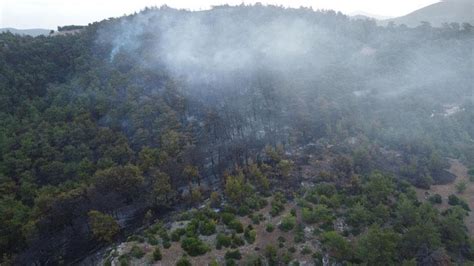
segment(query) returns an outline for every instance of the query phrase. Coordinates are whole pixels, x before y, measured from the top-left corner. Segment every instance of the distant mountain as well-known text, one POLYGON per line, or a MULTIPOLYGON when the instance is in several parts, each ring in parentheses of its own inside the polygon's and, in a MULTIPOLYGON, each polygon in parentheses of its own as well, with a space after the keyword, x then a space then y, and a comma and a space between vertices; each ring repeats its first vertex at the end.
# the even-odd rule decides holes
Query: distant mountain
POLYGON ((51 30, 47 29, 24 29, 6 28, 0 28, 0 32, 5 32, 9 31, 14 34, 25 35, 36 36, 43 35, 48 36, 51 30))
POLYGON ((350 13, 349 16, 354 19, 367 19, 384 20, 391 19, 392 17, 387 16, 383 16, 369 13, 362 11, 355 11, 357 12, 350 13))
POLYGON ((474 0, 446 0, 428 6, 415 11, 407 15, 401 17, 385 20, 381 23, 386 24, 392 21, 398 25, 404 24, 411 27, 419 26, 422 21, 430 22, 432 26, 438 27, 445 23, 450 23, 455 22, 462 23, 467 22, 474 25, 474 0))

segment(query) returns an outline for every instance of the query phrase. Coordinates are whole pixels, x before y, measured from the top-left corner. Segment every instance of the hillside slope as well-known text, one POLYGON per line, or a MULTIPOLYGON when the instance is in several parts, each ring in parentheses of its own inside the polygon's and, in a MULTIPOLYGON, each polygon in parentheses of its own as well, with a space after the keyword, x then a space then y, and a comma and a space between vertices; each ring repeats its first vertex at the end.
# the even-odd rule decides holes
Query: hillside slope
POLYGON ((3 32, 10 32, 14 34, 25 35, 29 35, 35 37, 35 36, 44 35, 46 36, 49 35, 50 31, 49 29, 24 29, 6 28, 0 28, 0 33, 3 32))
POLYGON ((397 25, 404 24, 411 27, 416 27, 423 21, 430 22, 432 26, 440 26, 444 23, 450 23, 454 22, 461 23, 466 23, 474 24, 474 1, 466 0, 449 0, 433 4, 413 12, 405 16, 382 21, 386 23, 394 21, 397 25))

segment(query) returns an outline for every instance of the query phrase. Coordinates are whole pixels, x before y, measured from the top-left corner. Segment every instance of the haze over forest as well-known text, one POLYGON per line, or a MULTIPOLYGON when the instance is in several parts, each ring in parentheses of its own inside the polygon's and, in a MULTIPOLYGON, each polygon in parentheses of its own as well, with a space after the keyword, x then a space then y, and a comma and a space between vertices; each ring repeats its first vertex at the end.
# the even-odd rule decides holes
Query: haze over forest
POLYGON ((289 265, 329 263, 375 265, 447 265, 473 262, 474 200, 474 30, 465 14, 449 13, 446 5, 471 4, 465 0, 450 0, 413 13, 419 17, 423 10, 445 9, 452 21, 418 21, 411 16, 394 19, 395 23, 381 23, 371 19, 356 19, 334 11, 260 5, 219 6, 203 11, 178 10, 164 6, 83 26, 72 25, 59 28, 54 34, 35 37, 8 32, 0 33, 0 238, 0 263, 19 265, 130 265, 159 264, 173 265, 289 265))

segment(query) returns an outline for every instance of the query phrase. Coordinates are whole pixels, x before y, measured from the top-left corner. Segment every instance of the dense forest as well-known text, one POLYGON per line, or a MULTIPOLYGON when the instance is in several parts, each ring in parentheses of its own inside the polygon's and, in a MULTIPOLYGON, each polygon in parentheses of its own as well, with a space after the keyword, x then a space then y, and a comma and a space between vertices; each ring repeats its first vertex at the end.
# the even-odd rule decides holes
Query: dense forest
MULTIPOLYGON (((323 250, 336 262, 374 265, 412 263, 423 265, 444 265, 474 261, 474 243, 463 221, 470 211, 462 197, 450 196, 450 208, 441 212, 436 207, 437 197, 421 203, 415 194, 415 187, 427 189, 432 185, 450 183, 454 177, 448 171, 450 157, 474 169, 474 28, 469 24, 449 24, 436 28, 425 22, 414 28, 391 24, 383 28, 371 20, 353 20, 341 13, 256 5, 216 7, 208 11, 193 12, 168 8, 147 8, 140 13, 93 23, 73 34, 32 37, 0 33, 0 262, 21 265, 51 265, 76 263, 89 254, 149 226, 170 212, 198 206, 209 197, 212 207, 225 209, 221 216, 205 211, 193 213, 195 226, 181 244, 191 257, 206 252, 198 237, 212 219, 232 224, 225 216, 245 216, 264 207, 265 198, 272 197, 272 210, 276 215, 285 200, 297 200, 305 224, 321 223, 323 250), (326 229, 336 218, 345 220, 351 230, 342 234, 326 229), (315 157, 322 163, 309 174, 304 170, 315 157), (311 188, 302 186, 306 175, 314 176, 311 188)), ((277 265, 279 253, 268 247, 266 264, 277 265)), ((292 230, 295 226, 291 216, 284 217, 282 230, 292 230)), ((252 239, 251 229, 240 232, 252 239)))

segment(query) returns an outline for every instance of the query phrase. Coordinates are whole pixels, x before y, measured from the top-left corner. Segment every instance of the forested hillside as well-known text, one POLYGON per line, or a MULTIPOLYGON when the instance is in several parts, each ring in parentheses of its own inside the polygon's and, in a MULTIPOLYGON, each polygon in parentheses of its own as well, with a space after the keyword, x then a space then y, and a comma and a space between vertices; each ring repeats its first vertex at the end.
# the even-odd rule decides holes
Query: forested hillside
MULTIPOLYGON (((424 265, 435 265, 429 262, 463 262, 474 259, 474 244, 462 221, 469 211, 461 196, 448 210, 438 211, 432 204, 420 202, 413 193, 413 186, 421 188, 452 182, 454 176, 444 170, 449 167, 447 158, 456 158, 468 167, 474 167, 474 85, 473 61, 474 31, 471 25, 434 28, 426 24, 413 28, 393 26, 381 27, 371 20, 353 20, 340 13, 257 5, 232 7, 223 6, 200 12, 177 10, 165 7, 146 9, 140 13, 94 23, 73 35, 32 37, 0 33, 0 252, 3 263, 52 265, 76 263, 92 252, 126 237, 172 211, 197 206, 211 196, 212 207, 225 209, 225 213, 245 216, 265 206, 265 197, 277 210, 288 199, 301 199, 299 203, 305 224, 322 223, 324 249, 333 261, 378 264, 383 258, 369 256, 371 250, 385 245, 389 263, 413 262, 424 265), (328 229, 335 218, 345 220, 352 230, 342 235, 328 229), (306 180, 312 182, 311 189, 300 185, 306 180), (323 214, 330 218, 319 220, 323 214)), ((188 236, 188 246, 193 246, 204 222, 223 219, 203 210, 192 223, 198 223, 188 236)))

